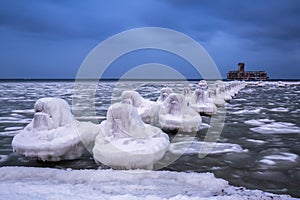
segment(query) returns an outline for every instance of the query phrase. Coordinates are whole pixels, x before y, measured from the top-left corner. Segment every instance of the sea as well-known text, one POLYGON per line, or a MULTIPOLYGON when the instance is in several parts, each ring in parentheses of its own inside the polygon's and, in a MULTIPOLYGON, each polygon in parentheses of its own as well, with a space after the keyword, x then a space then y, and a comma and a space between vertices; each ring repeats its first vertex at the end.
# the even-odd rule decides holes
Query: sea
MULTIPOLYGON (((211 124, 211 117, 202 115, 202 124, 199 131, 195 135, 179 132, 168 132, 171 140, 171 145, 166 156, 177 155, 178 158, 168 165, 158 170, 164 170, 182 172, 211 172, 217 177, 227 180, 231 185, 245 187, 249 189, 256 189, 279 194, 289 194, 295 197, 300 197, 300 108, 300 82, 285 82, 286 86, 278 87, 277 82, 270 81, 261 87, 251 82, 223 107, 219 109, 225 116, 224 125, 213 149, 203 158, 199 157, 199 150, 211 124), (192 143, 186 148, 186 142, 192 138, 192 143)), ((75 81, 50 80, 28 81, 16 81, 8 80, 0 82, 0 167, 7 166, 43 167, 62 169, 98 169, 103 167, 96 164, 88 151, 79 159, 70 161, 46 162, 26 158, 13 152, 11 144, 13 137, 32 120, 34 112, 33 108, 34 104, 39 98, 48 97, 58 97, 66 100, 71 106, 75 98, 80 99, 84 102, 90 85, 88 81, 82 83, 82 94, 78 96, 78 91, 74 92, 75 81)), ((98 124, 105 119, 107 110, 112 103, 117 101, 121 92, 126 89, 136 90, 145 98, 154 101, 158 98, 162 87, 171 87, 177 92, 182 93, 184 87, 190 87, 193 91, 197 86, 198 81, 128 81, 122 82, 105 80, 98 82, 93 98, 95 111, 95 115, 89 115, 90 112, 83 112, 91 107, 81 106, 78 102, 73 108, 75 113, 80 109, 83 114, 76 120, 83 121, 91 121, 98 124)))

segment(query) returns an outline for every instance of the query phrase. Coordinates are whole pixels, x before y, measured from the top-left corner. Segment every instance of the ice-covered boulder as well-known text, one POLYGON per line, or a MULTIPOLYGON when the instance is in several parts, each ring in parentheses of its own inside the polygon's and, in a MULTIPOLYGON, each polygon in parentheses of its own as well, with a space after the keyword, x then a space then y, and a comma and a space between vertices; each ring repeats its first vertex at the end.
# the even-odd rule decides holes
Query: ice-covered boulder
POLYGON ((188 106, 186 101, 184 95, 181 94, 171 93, 165 100, 161 105, 161 107, 159 113, 159 124, 162 129, 168 130, 172 130, 179 129, 185 132, 198 131, 200 125, 202 121, 201 116, 191 108, 189 107, 188 106))
POLYGON ((172 93, 174 93, 172 89, 168 87, 165 87, 161 89, 159 99, 158 97, 157 102, 161 104, 162 103, 163 103, 168 96, 172 93))
POLYGON ((39 128, 44 125, 45 125, 43 122, 39 123, 41 119, 42 118, 47 121, 47 120, 51 120, 51 126, 50 124, 48 125, 53 127, 48 127, 48 129, 58 128, 59 127, 64 126, 74 121, 74 118, 70 110, 70 107, 66 101, 62 99, 58 98, 51 98, 47 97, 49 98, 42 98, 38 100, 37 101, 34 106, 34 110, 36 115, 35 116, 34 124, 35 122, 37 127, 34 128, 39 128), (39 114, 44 115, 46 115, 44 119, 44 117, 37 117, 39 114))
POLYGON ((200 80, 198 84, 198 88, 200 89, 207 90, 208 89, 208 85, 206 81, 207 80, 200 80))
POLYGON ((80 135, 86 135, 95 125, 88 122, 80 123, 75 120, 68 104, 65 100, 57 98, 41 98, 35 103, 34 108, 35 111, 33 120, 22 130, 14 137, 12 142, 13 150, 18 153, 27 157, 36 158, 43 161, 51 161, 70 160, 78 158, 81 156, 85 149, 85 148, 81 141, 80 135))
POLYGON ((207 91, 205 91, 201 89, 196 89, 194 92, 189 104, 189 106, 199 113, 208 115, 212 115, 217 113, 217 108, 216 106, 208 97, 207 91))
POLYGON ((225 83, 224 83, 220 81, 221 82, 217 82, 216 84, 217 85, 216 88, 217 97, 218 95, 220 99, 221 98, 225 100, 227 102, 229 102, 232 98, 233 97, 226 92, 226 87, 225 83))
POLYGON ((229 101, 233 99, 231 98, 235 95, 233 90, 231 88, 230 84, 226 84, 228 85, 225 85, 225 101, 229 101))
POLYGON ((224 106, 225 105, 225 101, 224 96, 220 96, 217 92, 216 90, 218 89, 214 88, 211 88, 207 90, 208 94, 208 97, 212 103, 213 103, 218 107, 224 106))
POLYGON ((185 87, 183 90, 183 94, 185 98, 185 102, 186 100, 188 107, 193 99, 193 96, 190 88, 189 87, 185 87))
POLYGON ((122 101, 123 101, 127 99, 131 99, 129 100, 131 101, 133 106, 137 108, 138 114, 140 116, 144 123, 151 124, 157 124, 157 119, 159 107, 159 104, 155 102, 145 99, 137 92, 136 91, 128 90, 129 91, 124 91, 122 94, 122 101))
POLYGON ((169 136, 163 132, 158 128, 143 122, 138 114, 137 108, 130 104, 134 103, 128 98, 119 103, 116 103, 110 106, 107 113, 107 119, 100 124, 100 130, 95 142, 95 145, 93 149, 93 154, 95 161, 117 169, 153 169, 154 164, 163 157, 169 145, 169 136))
POLYGON ((210 89, 215 91, 210 94, 212 94, 211 98, 213 102, 216 106, 224 106, 225 104, 225 92, 224 85, 222 81, 217 80, 215 83, 213 88, 210 89))

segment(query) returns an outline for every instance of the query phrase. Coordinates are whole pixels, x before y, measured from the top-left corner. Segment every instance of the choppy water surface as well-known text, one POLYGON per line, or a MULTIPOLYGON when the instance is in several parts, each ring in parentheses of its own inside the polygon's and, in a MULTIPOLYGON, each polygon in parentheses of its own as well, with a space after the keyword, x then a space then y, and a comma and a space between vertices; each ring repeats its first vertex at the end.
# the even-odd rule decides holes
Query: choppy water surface
MULTIPOLYGON (((210 117, 203 117, 203 123, 193 143, 185 150, 187 138, 192 136, 185 133, 178 133, 176 142, 172 143, 166 156, 173 155, 181 156, 177 161, 165 168, 166 170, 208 172, 213 172, 216 177, 224 178, 233 185, 242 186, 278 193, 286 193, 300 197, 300 157, 300 86, 292 85, 285 87, 278 87, 274 84, 268 84, 264 87, 248 86, 237 95, 230 103, 226 104, 226 116, 225 125, 217 144, 208 156, 203 159, 198 158, 198 151, 203 143, 203 139, 209 126, 210 117)), ((90 107, 85 107, 84 100, 90 89, 87 83, 83 84, 82 94, 73 96, 73 82, 0 82, 0 166, 31 166, 80 169, 85 168, 98 168, 88 152, 82 158, 72 161, 64 161, 52 163, 45 163, 27 159, 12 152, 11 142, 14 135, 31 121, 33 114, 33 106, 36 100, 43 97, 60 97, 72 104, 72 96, 83 100, 82 106, 78 100, 73 112, 80 111, 82 115, 79 120, 99 122, 105 119, 106 111, 111 103, 111 96, 117 96, 125 88, 136 89, 145 98, 156 100, 163 86, 171 86, 180 93, 186 84, 179 82, 150 82, 146 83, 130 82, 116 86, 116 82, 100 82, 96 94, 95 100, 96 116, 89 116, 89 112, 85 112, 90 107)), ((198 82, 190 82, 189 86, 194 87, 198 82)))

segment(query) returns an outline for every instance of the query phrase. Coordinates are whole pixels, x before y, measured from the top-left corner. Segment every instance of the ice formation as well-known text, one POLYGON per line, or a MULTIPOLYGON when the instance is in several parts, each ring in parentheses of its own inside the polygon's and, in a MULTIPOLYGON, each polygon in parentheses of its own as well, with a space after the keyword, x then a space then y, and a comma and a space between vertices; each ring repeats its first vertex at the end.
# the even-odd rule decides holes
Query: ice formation
POLYGON ((19 154, 25 155, 25 156, 39 159, 43 161, 55 161, 76 159, 81 156, 85 148, 81 141, 80 134, 84 135, 89 134, 85 131, 91 131, 88 129, 83 129, 84 126, 93 127, 91 123, 88 122, 81 124, 75 120, 71 112, 68 104, 65 100, 57 98, 41 98, 34 104, 34 111, 35 111, 33 120, 22 130, 14 137, 12 142, 13 150, 19 154))
POLYGON ((212 148, 208 153, 209 154, 216 154, 232 152, 243 152, 248 150, 243 149, 240 145, 236 144, 228 143, 219 143, 213 144, 213 145, 209 143, 201 141, 195 141, 191 143, 190 141, 181 141, 179 142, 173 142, 169 147, 169 151, 174 154, 181 154, 179 155, 188 154, 198 154, 202 153, 201 151, 201 147, 207 145, 212 145, 212 148))
POLYGON ((136 107, 139 115, 145 123, 150 124, 157 124, 157 115, 159 108, 159 107, 158 103, 145 99, 137 92, 136 91, 128 90, 129 91, 124 91, 122 94, 122 99, 123 101, 127 99, 129 99, 132 103, 133 106, 136 107))
POLYGON ((90 200, 100 199, 117 200, 128 199, 132 200, 147 199, 164 200, 168 199, 173 200, 247 200, 289 200, 298 199, 287 195, 274 194, 257 190, 250 190, 243 187, 236 187, 229 185, 227 181, 216 177, 211 173, 193 173, 162 171, 156 171, 134 170, 130 171, 112 170, 67 170, 43 168, 19 167, 0 167, 0 198, 13 200, 18 199, 69 199, 80 200, 85 199, 90 200))
POLYGON ((184 96, 188 106, 190 106, 191 101, 193 101, 193 96, 190 88, 189 87, 185 87, 183 90, 183 94, 184 96))
POLYGON ((170 130, 179 129, 185 132, 198 131, 202 120, 200 115, 187 105, 184 95, 180 94, 171 93, 165 100, 161 105, 161 107, 159 113, 159 124, 162 129, 170 130))
POLYGON ((154 164, 163 157, 169 145, 169 136, 163 132, 158 128, 143 122, 138 114, 137 108, 133 106, 131 100, 127 98, 120 103, 116 103, 110 106, 107 113, 107 119, 100 124, 100 132, 96 138, 95 145, 93 149, 93 154, 95 161, 114 168, 121 169, 152 169, 154 164))
POLYGON ((196 89, 193 94, 189 104, 191 108, 193 108, 196 112, 205 114, 210 115, 216 114, 217 110, 217 108, 215 104, 211 102, 211 101, 208 97, 208 96, 207 92, 201 89, 196 89))
POLYGON ((214 85, 214 87, 209 89, 209 97, 210 97, 212 102, 217 106, 224 106, 225 102, 225 89, 222 87, 224 86, 222 82, 220 81, 216 81, 214 85))
POLYGON ((172 89, 168 87, 165 87, 161 89, 161 92, 159 98, 157 100, 158 103, 163 103, 166 99, 171 93, 174 93, 172 89))
POLYGON ((286 84, 284 82, 280 81, 278 81, 276 85, 278 87, 286 87, 286 84))
POLYGON ((207 90, 208 89, 208 85, 206 81, 207 80, 202 80, 200 81, 199 81, 198 85, 199 89, 207 90))

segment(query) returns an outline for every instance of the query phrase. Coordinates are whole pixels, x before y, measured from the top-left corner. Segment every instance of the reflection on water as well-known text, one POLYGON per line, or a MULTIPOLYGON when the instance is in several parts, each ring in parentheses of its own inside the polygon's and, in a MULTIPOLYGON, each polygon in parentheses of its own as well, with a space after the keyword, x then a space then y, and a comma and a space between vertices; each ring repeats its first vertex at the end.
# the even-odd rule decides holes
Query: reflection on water
MULTIPOLYGON (((248 86, 237 95, 230 103, 226 104, 226 122, 217 146, 215 146, 210 154, 202 159, 198 158, 198 153, 210 122, 209 117, 203 117, 203 123, 193 143, 186 149, 185 140, 190 136, 184 133, 179 133, 176 138, 176 142, 171 145, 166 157, 175 154, 183 154, 178 160, 164 169, 180 171, 212 172, 218 177, 224 178, 234 185, 254 188, 277 193, 286 193, 300 197, 299 183, 300 179, 300 103, 300 86, 293 85, 286 87, 277 87, 272 84, 262 87, 248 86)), ((12 152, 11 142, 14 135, 27 124, 29 123, 33 116, 33 105, 36 100, 43 97, 60 97, 72 103, 73 82, 0 82, 0 100, 1 104, 0 115, 0 166, 27 166, 84 169, 95 169, 99 168, 87 151, 80 159, 72 161, 63 161, 52 163, 45 163, 33 160, 29 160, 12 152)), ((89 116, 86 110, 91 108, 85 107, 84 97, 89 97, 88 84, 84 86, 81 94, 73 97, 84 100, 73 107, 73 112, 84 113, 78 120, 100 122, 105 119, 107 109, 111 103, 111 96, 115 101, 124 88, 131 87, 141 93, 143 97, 153 100, 157 100, 161 88, 165 86, 172 86, 178 92, 182 91, 186 84, 178 82, 150 82, 146 83, 134 82, 127 82, 124 86, 120 85, 114 90, 116 82, 100 82, 95 98, 96 116, 89 116)), ((197 82, 191 82, 190 87, 195 88, 197 82)))

